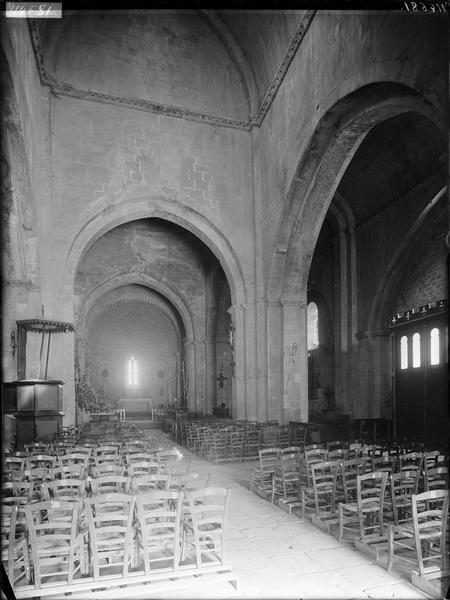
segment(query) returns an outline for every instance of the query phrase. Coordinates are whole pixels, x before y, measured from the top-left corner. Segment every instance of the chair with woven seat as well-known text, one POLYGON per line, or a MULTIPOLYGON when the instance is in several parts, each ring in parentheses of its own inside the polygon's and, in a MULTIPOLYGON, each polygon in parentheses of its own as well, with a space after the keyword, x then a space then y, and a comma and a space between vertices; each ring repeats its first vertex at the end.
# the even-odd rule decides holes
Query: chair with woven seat
POLYGON ((359 537, 362 542, 368 541, 372 537, 376 536, 375 531, 378 530, 379 536, 383 536, 383 512, 385 491, 388 474, 385 470, 384 471, 372 472, 357 476, 357 493, 356 502, 348 503, 339 503, 338 507, 339 527, 339 541, 342 541, 344 528, 359 533, 359 537))
POLYGON ((125 473, 125 467, 121 464, 99 463, 101 464, 91 466, 90 470, 93 478, 95 478, 110 475, 114 475, 123 476, 125 473))
POLYGON ((355 458, 342 461, 340 468, 340 476, 337 488, 337 493, 340 499, 342 497, 344 503, 350 503, 356 501, 357 495, 357 477, 367 472, 368 470, 368 459, 362 457, 360 458, 355 458))
POLYGON ((300 495, 301 501, 301 515, 303 519, 306 511, 314 512, 316 519, 328 518, 336 513, 335 501, 336 493, 336 482, 338 470, 340 465, 338 461, 324 461, 311 464, 311 472, 312 486, 302 486, 300 495))
POLYGON ((424 457, 422 452, 411 452, 404 454, 400 454, 398 460, 398 471, 409 471, 416 470, 420 471, 423 463, 424 457))
POLYGON ((412 496, 417 493, 420 472, 417 470, 408 471, 404 470, 397 473, 392 474, 389 479, 390 485, 390 492, 392 508, 393 520, 396 525, 412 520, 412 496))
POLYGON ((81 575, 85 570, 84 541, 85 534, 79 531, 78 503, 59 500, 51 500, 29 504, 24 507, 27 527, 30 551, 30 562, 33 575, 33 581, 35 589, 40 589, 43 584, 50 581, 71 584, 77 575, 81 575))
POLYGON ((177 569, 180 561, 182 494, 177 491, 156 489, 136 496, 137 521, 136 526, 136 536, 137 546, 141 553, 145 573, 149 575, 158 570, 177 569))
POLYGON ((190 473, 174 475, 170 476, 169 484, 168 489, 169 489, 187 492, 194 491, 198 489, 205 488, 209 486, 210 477, 210 473, 202 474, 195 472, 190 472, 190 473))
POLYGON ((86 453, 82 452, 71 452, 58 457, 58 462, 60 467, 75 465, 82 465, 86 472, 88 467, 89 461, 89 457, 86 453))
POLYGON ((418 565, 420 576, 438 572, 446 572, 446 549, 449 496, 448 490, 432 490, 412 496, 412 520, 407 523, 389 526, 388 535, 388 558, 387 569, 391 570, 394 559, 398 559, 414 565, 418 565))
POLYGON ((189 557, 189 547, 194 550, 195 563, 198 568, 209 565, 218 564, 224 564, 224 540, 226 517, 228 510, 230 492, 227 488, 209 487, 185 493, 185 498, 188 504, 188 517, 184 519, 182 541, 182 560, 189 557))
POLYGON ((57 458, 47 454, 37 454, 35 455, 30 455, 26 460, 26 467, 31 470, 31 469, 44 468, 48 469, 49 468, 56 468, 57 458))
POLYGON ((291 449, 291 452, 286 452, 285 449, 281 449, 272 479, 272 488, 271 503, 273 503, 276 496, 281 497, 285 503, 299 501, 300 497, 300 448, 291 449))
POLYGON ((312 465, 323 462, 328 461, 328 451, 320 445, 313 445, 305 447, 301 462, 300 470, 301 484, 307 487, 312 487, 312 465))
POLYGON ((280 452, 280 448, 267 448, 259 450, 259 465, 252 468, 250 490, 251 492, 255 486, 263 492, 272 493, 272 479, 277 463, 280 452))
POLYGON ((135 476, 130 479, 130 484, 132 493, 138 494, 143 493, 157 489, 169 489, 171 478, 168 474, 158 473, 159 474, 154 474, 135 476))
POLYGON ((395 472, 397 460, 395 456, 383 455, 376 455, 372 457, 372 471, 377 472, 382 471, 390 474, 395 472))
POLYGON ((25 515, 22 507, 15 503, 6 502, 2 497, 1 510, 1 559, 3 563, 10 582, 13 587, 20 582, 24 583, 28 583, 30 579, 30 570, 28 554, 27 542, 25 534, 25 515))
POLYGON ((133 537, 133 520, 135 501, 135 497, 131 495, 118 493, 96 495, 85 499, 85 510, 89 533, 89 560, 93 573, 94 580, 98 580, 102 577, 112 574, 127 578, 130 566, 135 562, 135 549, 133 537))
POLYGON ((50 444, 49 444, 42 442, 30 442, 32 443, 24 444, 24 449, 29 453, 45 454, 50 448, 50 444))
POLYGON ((440 466, 433 468, 428 468, 425 472, 424 485, 425 491, 429 491, 437 489, 448 489, 449 481, 449 472, 447 466, 440 466))
POLYGON ((60 499, 66 501, 81 501, 86 494, 85 481, 81 479, 56 479, 56 480, 44 482, 41 487, 42 500, 55 500, 60 499))
POLYGON ((154 474, 161 473, 163 467, 162 463, 155 461, 142 461, 138 462, 129 464, 128 475, 131 477, 142 475, 154 474))
POLYGON ((46 479, 51 481, 57 479, 77 479, 84 480, 87 476, 87 472, 82 464, 70 464, 62 467, 58 467, 53 469, 49 469, 46 474, 46 479))
POLYGON ((113 475, 106 475, 96 478, 90 478, 90 486, 93 495, 115 493, 128 494, 130 489, 130 478, 125 476, 113 475))

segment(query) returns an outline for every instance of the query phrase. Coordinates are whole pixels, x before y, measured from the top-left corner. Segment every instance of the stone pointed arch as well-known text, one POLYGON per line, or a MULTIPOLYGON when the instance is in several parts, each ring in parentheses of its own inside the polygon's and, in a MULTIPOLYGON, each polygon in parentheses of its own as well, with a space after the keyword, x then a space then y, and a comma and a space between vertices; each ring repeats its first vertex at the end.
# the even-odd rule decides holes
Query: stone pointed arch
POLYGON ((67 258, 64 273, 64 288, 65 296, 69 297, 73 294, 75 274, 81 259, 94 242, 108 231, 124 223, 140 219, 155 217, 174 223, 188 230, 205 243, 219 261, 226 275, 230 288, 233 304, 245 304, 247 296, 242 268, 234 250, 228 240, 223 234, 218 227, 197 211, 172 198, 152 196, 127 199, 104 209, 89 210, 83 220, 83 224, 74 237, 67 258))
POLYGON ((439 110, 415 90, 404 85, 386 82, 365 86, 338 101, 320 120, 300 161, 279 221, 278 232, 273 250, 268 287, 268 298, 275 301, 280 295, 287 299, 295 299, 305 296, 309 271, 314 250, 325 216, 335 192, 349 164, 368 132, 374 127, 387 119, 408 112, 420 113, 436 125, 440 130, 445 131, 445 117, 439 110))

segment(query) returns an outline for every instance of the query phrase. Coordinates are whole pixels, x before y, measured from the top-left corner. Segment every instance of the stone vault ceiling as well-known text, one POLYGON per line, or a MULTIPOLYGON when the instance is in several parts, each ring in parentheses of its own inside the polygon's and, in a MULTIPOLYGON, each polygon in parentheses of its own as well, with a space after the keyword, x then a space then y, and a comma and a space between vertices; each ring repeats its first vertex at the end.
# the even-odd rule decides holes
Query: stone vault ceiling
POLYGON ((444 166, 446 147, 443 135, 430 121, 416 113, 410 112, 387 120, 370 131, 362 143, 348 167, 336 192, 347 200, 352 210, 357 226, 362 225, 413 189, 442 172, 444 166))
POLYGON ((182 10, 150 11, 146 10, 117 14, 112 11, 102 14, 93 14, 88 11, 67 14, 63 20, 29 21, 33 44, 42 83, 49 85, 57 95, 76 97, 86 100, 120 105, 159 114, 247 130, 260 125, 280 86, 291 62, 314 16, 314 11, 214 10, 182 10))

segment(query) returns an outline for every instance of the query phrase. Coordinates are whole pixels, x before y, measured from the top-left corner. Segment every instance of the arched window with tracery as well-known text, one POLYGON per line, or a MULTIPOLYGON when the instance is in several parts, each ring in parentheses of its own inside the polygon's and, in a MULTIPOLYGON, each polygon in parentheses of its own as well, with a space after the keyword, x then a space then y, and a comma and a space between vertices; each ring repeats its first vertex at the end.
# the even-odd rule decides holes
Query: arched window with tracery
POLYGON ((313 350, 319 346, 318 323, 318 308, 316 302, 310 302, 307 306, 307 340, 308 350, 313 350))
POLYGON ((137 361, 133 355, 128 359, 127 366, 127 384, 130 386, 138 386, 138 366, 137 361))

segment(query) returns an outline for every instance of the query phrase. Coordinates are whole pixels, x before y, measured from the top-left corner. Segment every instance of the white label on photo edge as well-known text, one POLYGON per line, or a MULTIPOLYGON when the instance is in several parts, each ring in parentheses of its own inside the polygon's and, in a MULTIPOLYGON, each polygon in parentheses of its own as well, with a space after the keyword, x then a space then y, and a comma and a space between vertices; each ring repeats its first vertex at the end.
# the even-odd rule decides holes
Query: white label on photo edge
POLYGON ((53 2, 49 3, 41 2, 7 2, 6 7, 5 16, 8 18, 31 18, 35 19, 40 18, 62 18, 62 3, 57 3, 53 2))

